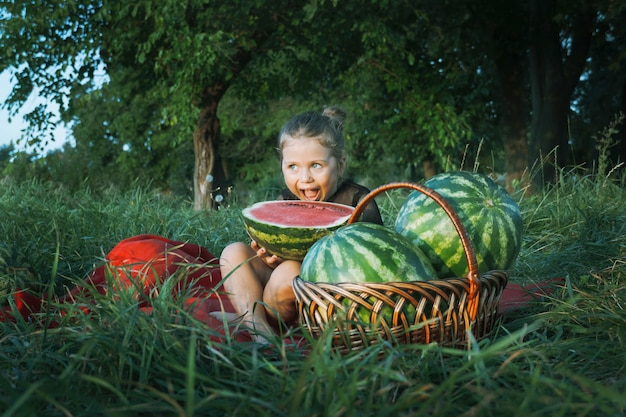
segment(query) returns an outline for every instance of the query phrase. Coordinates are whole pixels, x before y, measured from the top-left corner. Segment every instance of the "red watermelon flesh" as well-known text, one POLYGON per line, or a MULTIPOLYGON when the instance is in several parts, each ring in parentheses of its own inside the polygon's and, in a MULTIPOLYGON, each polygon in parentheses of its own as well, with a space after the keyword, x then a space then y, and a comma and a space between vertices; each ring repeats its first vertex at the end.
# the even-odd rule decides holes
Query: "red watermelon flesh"
POLYGON ((352 207, 333 203, 321 202, 289 201, 271 201, 251 206, 248 212, 253 218, 259 219, 265 222, 280 225, 287 227, 293 226, 310 227, 324 227, 335 222, 351 215, 354 210, 352 207))

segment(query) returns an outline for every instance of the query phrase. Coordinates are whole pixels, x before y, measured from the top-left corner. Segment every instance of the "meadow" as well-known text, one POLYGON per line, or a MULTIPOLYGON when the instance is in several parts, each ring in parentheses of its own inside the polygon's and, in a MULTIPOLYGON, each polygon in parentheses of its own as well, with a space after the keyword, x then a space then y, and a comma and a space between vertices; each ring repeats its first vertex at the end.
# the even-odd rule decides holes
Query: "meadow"
MULTIPOLYGON (((144 314, 130 297, 109 298, 97 295, 91 315, 76 313, 74 319, 55 329, 42 328, 26 321, 0 324, 0 416, 391 416, 626 416, 626 190, 618 172, 582 175, 573 170, 563 172, 558 184, 530 196, 516 195, 524 218, 524 247, 510 275, 511 282, 528 283, 554 277, 565 277, 565 285, 550 299, 503 316, 492 334, 469 349, 455 349, 434 345, 373 346, 343 355, 331 349, 329 339, 312 340, 302 329, 294 329, 273 341, 272 347, 229 341, 214 343, 210 329, 183 312, 179 301, 164 293, 154 299, 152 315, 144 314), (303 334, 307 342, 304 347, 287 343, 292 336, 303 334)), ((17 286, 42 294, 62 293, 103 262, 104 256, 120 239, 147 232, 203 245, 216 255, 230 241, 247 239, 239 213, 246 202, 241 201, 217 211, 192 212, 189 202, 139 188, 127 193, 83 190, 70 194, 60 186, 36 181, 18 184, 5 179, 0 185, 0 303, 11 306, 10 291, 17 286)), ((404 195, 400 191, 378 198, 386 224, 390 224, 404 195)))

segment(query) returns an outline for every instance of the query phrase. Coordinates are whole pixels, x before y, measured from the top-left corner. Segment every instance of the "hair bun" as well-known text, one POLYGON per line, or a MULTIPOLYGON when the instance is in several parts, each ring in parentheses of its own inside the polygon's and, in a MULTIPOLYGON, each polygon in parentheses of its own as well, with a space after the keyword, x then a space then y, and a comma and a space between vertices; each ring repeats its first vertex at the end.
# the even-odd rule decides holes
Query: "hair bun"
POLYGON ((339 130, 342 130, 346 116, 346 112, 339 107, 335 106, 331 106, 324 108, 322 114, 327 117, 331 119, 336 125, 339 130))

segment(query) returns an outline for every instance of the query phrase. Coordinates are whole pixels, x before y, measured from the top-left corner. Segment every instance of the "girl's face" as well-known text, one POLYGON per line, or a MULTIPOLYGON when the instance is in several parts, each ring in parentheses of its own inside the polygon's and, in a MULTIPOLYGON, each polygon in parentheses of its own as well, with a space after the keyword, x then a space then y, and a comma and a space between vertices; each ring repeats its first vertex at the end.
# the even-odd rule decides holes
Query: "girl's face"
POLYGON ((282 156, 282 170, 285 183, 291 192, 301 200, 316 201, 324 201, 332 196, 337 190, 339 178, 343 173, 346 158, 339 160, 331 154, 331 149, 324 146, 315 138, 306 138, 294 139, 288 136, 283 143, 282 156))

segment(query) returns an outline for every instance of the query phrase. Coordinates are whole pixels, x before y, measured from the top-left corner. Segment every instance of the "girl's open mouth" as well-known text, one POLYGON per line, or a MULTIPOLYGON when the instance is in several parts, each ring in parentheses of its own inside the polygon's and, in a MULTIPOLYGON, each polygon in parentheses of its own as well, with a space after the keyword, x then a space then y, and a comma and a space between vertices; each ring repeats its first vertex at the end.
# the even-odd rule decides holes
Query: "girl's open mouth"
POLYGON ((300 191, 305 200, 313 201, 318 199, 319 195, 319 189, 301 189, 300 191))

